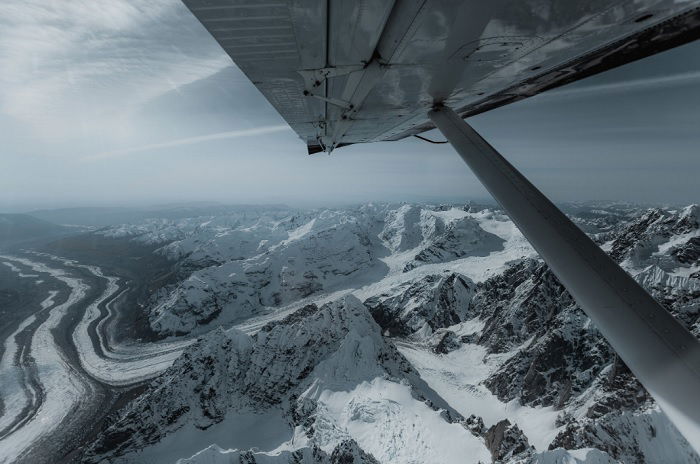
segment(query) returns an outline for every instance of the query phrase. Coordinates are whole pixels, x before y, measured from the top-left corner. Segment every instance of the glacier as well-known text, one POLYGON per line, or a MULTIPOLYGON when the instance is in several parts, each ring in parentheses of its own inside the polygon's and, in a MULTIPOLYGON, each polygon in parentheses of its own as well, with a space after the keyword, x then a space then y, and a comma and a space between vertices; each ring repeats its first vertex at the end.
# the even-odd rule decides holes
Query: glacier
MULTIPOLYGON (((64 270, 76 269, 103 283, 83 312, 71 335, 81 372, 67 380, 75 388, 68 398, 75 404, 89 396, 91 381, 115 389, 137 389, 80 448, 80 462, 149 463, 472 463, 613 463, 700 462, 694 452, 509 219, 493 206, 371 203, 359 206, 305 210, 279 208, 172 219, 156 218, 89 232, 106 240, 125 240, 137 246, 147 246, 171 265, 170 276, 142 301, 143 322, 154 339, 116 341, 110 332, 128 286, 113 269, 54 254, 30 252, 0 259, 15 272, 61 279, 73 289, 74 299, 86 298, 86 283, 64 270)), ((700 212, 699 206, 652 208, 630 205, 578 205, 568 208, 573 220, 643 285, 696 336, 700 335, 700 212)), ((0 442, 20 458, 23 448, 12 443, 12 435, 0 442)), ((16 368, 4 357, 0 369, 12 376, 16 368)), ((63 314, 47 295, 46 310, 63 314)), ((45 382, 60 388, 61 381, 44 374, 45 382)), ((18 351, 8 339, 5 352, 18 351)), ((34 433, 50 437, 50 427, 34 433)), ((30 420, 27 434, 40 424, 30 420)))

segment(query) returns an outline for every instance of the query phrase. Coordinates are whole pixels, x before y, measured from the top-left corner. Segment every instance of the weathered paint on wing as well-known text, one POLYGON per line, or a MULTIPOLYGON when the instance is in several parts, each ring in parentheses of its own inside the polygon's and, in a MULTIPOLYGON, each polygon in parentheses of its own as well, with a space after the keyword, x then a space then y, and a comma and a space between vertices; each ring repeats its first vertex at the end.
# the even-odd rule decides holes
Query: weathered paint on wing
POLYGON ((203 25, 313 151, 329 150, 345 144, 401 139, 434 127, 426 114, 435 102, 442 102, 464 116, 481 112, 697 38, 700 33, 700 0, 488 0, 183 0, 203 25))

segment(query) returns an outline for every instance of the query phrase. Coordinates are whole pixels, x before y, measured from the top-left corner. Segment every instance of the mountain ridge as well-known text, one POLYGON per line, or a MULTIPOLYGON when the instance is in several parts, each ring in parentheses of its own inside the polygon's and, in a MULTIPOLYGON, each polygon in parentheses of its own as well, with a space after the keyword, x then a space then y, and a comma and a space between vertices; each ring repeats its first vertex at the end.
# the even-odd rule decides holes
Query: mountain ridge
MULTIPOLYGON (((164 245, 157 251, 181 264, 180 283, 155 295, 147 311, 169 312, 168 300, 196 289, 235 304, 188 326, 181 335, 165 331, 165 337, 201 336, 143 396, 113 422, 112 428, 91 448, 93 462, 108 457, 116 462, 129 462, 154 453, 189 429, 198 445, 177 455, 183 463, 252 462, 328 462, 344 448, 348 462, 414 462, 412 456, 423 456, 423 462, 460 462, 458 456, 471 455, 474 462, 531 463, 700 462, 699 458, 508 219, 498 211, 467 206, 374 205, 249 220, 223 218, 119 227, 100 232, 164 245), (222 431, 239 420, 252 430, 278 434, 273 442, 243 440, 222 431), (476 243, 455 238, 453 231, 464 224, 481 229, 470 235, 476 243), (457 252, 430 253, 436 260, 416 261, 423 251, 452 248, 457 252), (255 286, 252 270, 254 276, 266 275, 263 286, 255 286), (238 301, 256 303, 242 313, 238 301), (220 293, 234 281, 237 293, 220 293), (269 417, 263 429, 253 417, 269 417), (193 371, 198 373, 196 383, 185 380, 193 371), (160 412, 154 420, 143 411, 160 412), (114 437, 126 438, 116 447, 114 437), (135 425, 152 423, 146 430, 135 425)), ((697 205, 681 209, 580 209, 575 220, 698 337, 700 333, 700 261, 695 246, 700 233, 697 205)), ((185 322, 208 305, 202 299, 176 314, 185 322)))

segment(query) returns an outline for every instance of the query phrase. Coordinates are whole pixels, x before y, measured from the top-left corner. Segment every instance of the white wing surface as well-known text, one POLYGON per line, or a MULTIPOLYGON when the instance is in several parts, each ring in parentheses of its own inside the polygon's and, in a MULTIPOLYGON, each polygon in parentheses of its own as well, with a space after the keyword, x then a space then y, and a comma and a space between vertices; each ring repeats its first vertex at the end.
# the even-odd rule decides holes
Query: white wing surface
POLYGON ((399 139, 434 128, 426 114, 435 103, 444 103, 465 118, 695 39, 700 36, 700 0, 226 0, 183 0, 186 5, 307 145, 310 153, 330 150, 348 144, 399 139))

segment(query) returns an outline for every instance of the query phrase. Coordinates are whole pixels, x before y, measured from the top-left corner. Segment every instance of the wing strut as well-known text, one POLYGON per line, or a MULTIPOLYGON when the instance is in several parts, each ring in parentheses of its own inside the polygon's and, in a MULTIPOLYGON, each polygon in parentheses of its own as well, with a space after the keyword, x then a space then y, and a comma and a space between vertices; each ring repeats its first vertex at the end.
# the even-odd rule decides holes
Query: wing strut
POLYGON ((700 342, 660 305, 628 274, 457 114, 449 108, 439 105, 428 114, 430 118, 543 258, 611 345, 652 396, 657 400, 663 410, 696 451, 700 453, 700 342))

